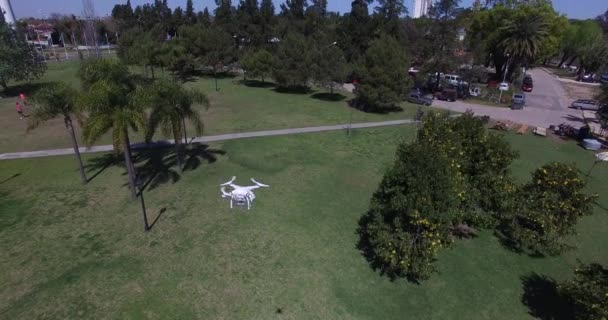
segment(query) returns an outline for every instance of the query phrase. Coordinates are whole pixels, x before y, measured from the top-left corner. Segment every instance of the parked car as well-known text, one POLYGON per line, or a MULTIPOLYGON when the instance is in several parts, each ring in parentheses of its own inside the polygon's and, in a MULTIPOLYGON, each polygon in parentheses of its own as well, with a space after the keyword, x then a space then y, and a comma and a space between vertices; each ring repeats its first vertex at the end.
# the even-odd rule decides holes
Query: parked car
POLYGON ((514 110, 517 109, 523 109, 525 105, 525 102, 526 98, 524 93, 516 93, 512 96, 510 108, 514 110))
POLYGON ((420 93, 410 93, 407 98, 407 101, 412 103, 426 105, 426 106, 430 106, 431 105, 433 101, 432 97, 427 97, 420 93))
POLYGON ((579 77, 578 80, 579 81, 583 82, 587 82, 591 83, 595 82, 595 75, 590 73, 588 74, 584 74, 584 75, 579 77))
POLYGON ((598 102, 591 100, 580 99, 575 101, 571 104, 571 108, 573 108, 581 110, 590 110, 594 111, 598 110, 600 106, 598 102))
POLYGON ((412 87, 414 88, 411 88, 409 93, 411 94, 413 93, 418 94, 422 94, 423 92, 421 88, 417 87, 412 87))
POLYGON ((503 82, 498 85, 498 89, 502 91, 508 91, 509 89, 509 84, 507 82, 503 82))
POLYGON ((443 89, 443 90, 434 94, 434 98, 439 100, 450 101, 456 101, 457 97, 458 97, 458 93, 456 89, 443 89))
POLYGON ((599 82, 602 84, 608 84, 608 74, 604 74, 600 77, 599 82))
POLYGON ((457 85, 460 84, 462 80, 460 76, 456 75, 447 74, 443 77, 449 84, 453 85, 457 85))
POLYGON ((525 92, 532 92, 533 88, 533 80, 531 76, 530 75, 526 75, 523 80, 522 85, 522 90, 525 92))

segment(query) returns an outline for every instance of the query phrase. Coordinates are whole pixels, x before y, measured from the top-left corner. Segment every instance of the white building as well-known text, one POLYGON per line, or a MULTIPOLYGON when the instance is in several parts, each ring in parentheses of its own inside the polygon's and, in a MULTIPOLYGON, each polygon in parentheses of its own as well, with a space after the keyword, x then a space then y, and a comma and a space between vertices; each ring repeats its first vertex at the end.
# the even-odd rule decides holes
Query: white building
POLYGON ((14 25, 16 21, 15 18, 10 2, 10 0, 0 0, 0 11, 4 14, 4 18, 6 22, 10 25, 14 25))
POLYGON ((412 13, 412 17, 415 18, 419 18, 428 14, 428 12, 432 4, 432 0, 414 0, 414 9, 412 13))

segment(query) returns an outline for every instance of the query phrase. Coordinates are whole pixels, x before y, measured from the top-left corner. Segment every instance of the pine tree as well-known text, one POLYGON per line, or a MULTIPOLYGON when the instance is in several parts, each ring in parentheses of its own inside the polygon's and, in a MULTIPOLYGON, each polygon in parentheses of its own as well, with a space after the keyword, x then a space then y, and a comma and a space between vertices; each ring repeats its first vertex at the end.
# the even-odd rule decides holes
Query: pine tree
POLYGON ((285 4, 281 4, 282 14, 286 16, 288 16, 295 19, 304 19, 304 15, 306 8, 307 4, 307 0, 286 0, 285 4))
POLYGON ((382 35, 379 39, 372 41, 370 47, 366 52, 362 60, 361 68, 358 72, 360 75, 359 87, 357 93, 356 106, 361 109, 372 112, 387 112, 398 109, 397 105, 409 84, 409 79, 407 72, 409 66, 409 62, 406 58, 404 51, 392 36, 382 35))
POLYGON ((186 5, 185 17, 188 24, 194 24, 197 22, 197 18, 194 12, 193 3, 193 1, 191 0, 187 0, 186 5))
POLYGON ((371 21, 368 10, 368 0, 353 0, 351 6, 351 10, 349 14, 344 17, 342 24, 340 27, 340 33, 345 35, 345 38, 341 46, 344 50, 346 60, 351 63, 356 62, 366 51, 372 35, 371 21))
POLYGON ((310 59, 309 53, 310 48, 306 38, 300 33, 293 32, 288 34, 281 42, 277 50, 275 57, 275 65, 273 71, 273 75, 279 86, 285 88, 289 88, 306 87, 311 76, 310 59))

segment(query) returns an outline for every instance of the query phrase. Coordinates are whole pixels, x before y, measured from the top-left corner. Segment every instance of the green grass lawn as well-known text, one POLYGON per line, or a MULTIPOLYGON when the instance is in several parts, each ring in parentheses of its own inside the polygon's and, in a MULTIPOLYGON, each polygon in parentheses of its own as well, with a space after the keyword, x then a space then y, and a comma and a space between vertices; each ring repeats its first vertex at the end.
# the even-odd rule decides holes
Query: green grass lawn
MULTIPOLYGON (((242 77, 219 79, 219 91, 215 91, 214 78, 198 78, 185 85, 199 89, 209 96, 212 105, 208 110, 200 109, 205 125, 205 135, 274 129, 291 128, 349 123, 351 116, 353 122, 368 122, 412 118, 416 112, 417 106, 406 103, 402 104, 404 111, 382 115, 367 113, 348 107, 347 100, 353 97, 345 91, 331 97, 325 89, 316 89, 306 94, 284 93, 276 92, 274 86, 248 86, 241 81, 242 77), (333 102, 327 98, 339 99, 333 102)), ((30 133, 25 132, 27 121, 19 119, 15 110, 16 97, 0 99, 0 153, 71 147, 62 119, 57 119, 43 125, 30 133)), ((66 81, 78 87, 77 78, 78 62, 68 63, 49 63, 49 68, 45 76, 35 84, 56 81, 66 81)), ((99 140, 97 144, 110 144, 112 138, 108 135, 99 140)), ((143 138, 141 134, 134 134, 133 141, 137 141, 143 138)), ((138 68, 134 72, 142 72, 138 68)), ((26 115, 29 109, 25 107, 26 115)), ((76 133, 80 136, 80 130, 76 133)))
MULTIPOLYGON (((452 249, 441 251, 437 264, 439 272, 419 286, 400 279, 393 282, 373 271, 355 248, 357 219, 368 209, 369 198, 392 160, 398 141, 413 139, 414 126, 356 130, 350 138, 340 132, 236 140, 213 144, 200 152, 201 165, 181 174, 163 166, 155 157, 140 156, 139 167, 147 161, 160 173, 145 193, 150 221, 163 212, 151 231, 144 234, 139 202, 129 202, 124 168, 115 165, 105 169, 86 186, 80 185, 73 156, 0 161, 0 301, 0 318, 7 319, 363 319, 528 319, 528 308, 522 304, 522 277, 536 272, 560 280, 568 278, 576 261, 608 263, 607 187, 608 166, 596 166, 589 188, 602 196, 593 216, 584 218, 579 227, 580 235, 572 239, 578 248, 557 258, 533 258, 506 250, 490 232, 483 232, 477 239, 458 241, 452 249), (253 210, 229 209, 227 200, 219 198, 219 185, 235 174, 242 185, 252 176, 272 188, 257 190, 253 210)), ((507 135, 522 157, 512 165, 516 178, 527 179, 533 169, 551 160, 574 162, 585 172, 591 166, 593 156, 575 145, 531 136, 507 135)), ((86 154, 85 158, 93 174, 103 168, 104 154, 86 154)))

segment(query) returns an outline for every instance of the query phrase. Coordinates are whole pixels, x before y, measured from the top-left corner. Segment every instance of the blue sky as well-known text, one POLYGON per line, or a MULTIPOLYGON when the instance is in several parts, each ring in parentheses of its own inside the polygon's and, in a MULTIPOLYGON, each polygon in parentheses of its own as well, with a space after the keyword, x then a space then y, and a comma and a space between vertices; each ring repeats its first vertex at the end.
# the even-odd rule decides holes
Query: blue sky
MULTIPOLYGON (((33 16, 40 17, 54 12, 80 15, 82 10, 82 0, 11 0, 14 12, 17 18, 33 16)), ((555 9, 571 18, 592 18, 604 12, 608 9, 608 1, 602 0, 553 0, 555 9)), ((125 3, 127 0, 94 0, 97 15, 105 15, 110 13, 114 5, 118 3, 125 3)), ((331 11, 348 12, 350 9, 351 0, 328 0, 328 6, 331 11)), ((196 10, 202 10, 206 5, 210 10, 215 7, 214 0, 193 0, 196 10)), ((185 7, 186 0, 168 0, 170 7, 180 6, 185 7)), ((152 2, 152 0, 131 0, 133 6, 145 3, 152 2)), ((462 0, 462 6, 470 6, 472 0, 462 0)), ((409 8, 413 7, 413 0, 405 0, 406 4, 409 8)), ((282 0, 275 0, 277 11, 280 3, 285 2, 282 0)), ((233 0, 234 5, 240 1, 233 0)))

